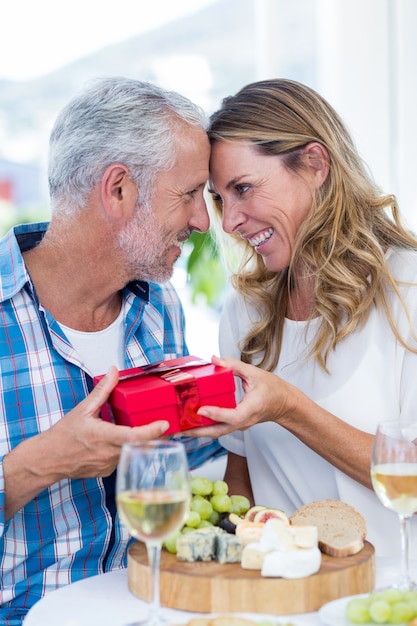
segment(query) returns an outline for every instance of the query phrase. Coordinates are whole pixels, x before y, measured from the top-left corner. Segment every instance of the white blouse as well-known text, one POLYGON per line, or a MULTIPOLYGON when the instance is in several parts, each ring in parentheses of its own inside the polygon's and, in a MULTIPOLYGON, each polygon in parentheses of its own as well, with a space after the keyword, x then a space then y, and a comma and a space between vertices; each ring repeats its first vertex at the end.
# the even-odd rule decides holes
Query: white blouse
MULTIPOLYGON (((342 341, 328 358, 328 375, 315 362, 306 358, 306 350, 319 322, 318 318, 309 324, 285 319, 282 351, 275 373, 301 390, 323 408, 355 427, 369 433, 374 433, 378 422, 384 419, 406 417, 417 418, 417 355, 405 350, 396 339, 382 311, 373 309, 366 325, 342 341)), ((282 509, 289 515, 303 504, 319 499, 335 498, 348 502, 360 511, 367 521, 369 541, 374 545, 379 556, 399 555, 400 540, 398 515, 382 506, 374 493, 334 467, 284 428, 274 423, 263 423, 244 431, 237 431, 221 438, 221 443, 229 450, 247 458, 252 487, 256 503, 282 509)), ((220 325, 219 343, 221 356, 240 357, 238 344, 258 314, 243 301, 235 292, 231 292, 226 301, 220 325)), ((387 254, 388 264, 396 279, 412 284, 401 285, 400 290, 409 309, 415 328, 417 328, 417 251, 392 250, 387 254)), ((417 341, 411 338, 406 317, 397 298, 391 297, 391 311, 406 340, 416 347, 417 341)), ((243 394, 238 383, 238 400, 243 394)))

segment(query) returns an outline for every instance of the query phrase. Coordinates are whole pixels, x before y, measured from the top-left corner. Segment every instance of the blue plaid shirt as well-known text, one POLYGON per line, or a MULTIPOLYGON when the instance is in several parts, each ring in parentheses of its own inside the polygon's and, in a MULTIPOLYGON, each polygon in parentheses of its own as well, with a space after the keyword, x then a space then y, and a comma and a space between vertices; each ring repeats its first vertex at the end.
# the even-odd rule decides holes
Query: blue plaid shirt
MULTIPOLYGON (((1 569, 0 598, 0 624, 19 626, 28 609, 46 592, 80 579, 106 571, 126 566, 126 550, 131 539, 116 515, 115 524, 106 501, 105 481, 98 479, 61 480, 42 492, 6 522, 4 518, 4 496, 3 457, 22 441, 50 428, 86 396, 91 385, 91 380, 55 319, 39 304, 21 254, 35 245, 43 236, 48 224, 31 224, 13 228, 0 242, 0 317, 0 551, 1 569)), ((184 337, 184 314, 177 295, 170 283, 160 284, 137 281, 128 285, 123 294, 125 309, 125 368, 188 355, 184 337)), ((225 452, 216 441, 185 438, 191 468, 225 452)))

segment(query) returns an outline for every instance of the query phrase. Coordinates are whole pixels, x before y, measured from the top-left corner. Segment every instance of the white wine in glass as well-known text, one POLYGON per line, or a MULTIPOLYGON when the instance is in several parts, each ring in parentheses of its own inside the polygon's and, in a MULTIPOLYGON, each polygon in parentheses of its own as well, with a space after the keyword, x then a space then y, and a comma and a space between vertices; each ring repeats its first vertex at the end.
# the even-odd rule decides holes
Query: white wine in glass
POLYGON ((378 425, 373 447, 371 466, 371 474, 373 487, 378 497, 384 506, 394 511, 399 515, 401 534, 401 574, 398 581, 394 581, 393 586, 406 590, 412 590, 417 589, 417 585, 411 578, 409 572, 410 528, 411 517, 417 510, 417 421, 390 420, 382 422, 378 425))
POLYGON ((184 446, 179 442, 159 440, 136 444, 125 444, 122 449, 117 471, 116 490, 117 509, 121 519, 132 536, 146 544, 149 562, 152 572, 152 598, 148 618, 128 626, 158 626, 163 623, 160 610, 159 573, 161 548, 164 540, 181 528, 188 514, 190 499, 190 485, 188 465, 184 446))

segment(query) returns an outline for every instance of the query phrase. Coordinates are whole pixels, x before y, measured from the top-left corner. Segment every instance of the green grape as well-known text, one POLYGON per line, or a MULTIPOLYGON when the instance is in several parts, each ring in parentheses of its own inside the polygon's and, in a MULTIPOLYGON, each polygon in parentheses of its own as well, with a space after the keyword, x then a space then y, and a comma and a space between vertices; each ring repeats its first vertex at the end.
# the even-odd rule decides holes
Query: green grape
POLYGON ((193 510, 188 511, 188 516, 185 522, 185 525, 194 528, 198 526, 201 520, 201 518, 198 512, 193 510))
POLYGON ((213 485, 213 489, 212 491, 213 495, 223 495, 228 494, 228 485, 225 481, 221 480, 216 480, 213 485))
POLYGON ((184 526, 181 530, 181 534, 186 534, 190 532, 195 532, 196 528, 187 526, 184 526))
POLYGON ((164 548, 169 552, 173 554, 176 554, 177 550, 176 541, 177 543, 177 538, 181 533, 181 531, 178 531, 172 535, 165 540, 163 544, 164 548))
POLYGON ((202 496, 198 495, 194 495, 191 500, 190 507, 191 511, 196 511, 200 516, 201 520, 208 519, 212 513, 213 509, 212 503, 202 496))
POLYGON ((411 619, 412 619, 417 616, 417 598, 413 598, 407 599, 409 598, 404 598, 404 599, 407 603, 409 606, 412 613, 413 614, 411 619))
POLYGON ((220 515, 217 511, 213 510, 212 513, 208 519, 209 522, 214 525, 218 525, 218 524, 220 520, 220 515))
POLYGON ((230 512, 229 511, 231 504, 231 499, 228 495, 224 494, 225 495, 215 495, 210 498, 210 502, 214 510, 220 513, 230 512))
POLYGON ((386 621, 391 624, 400 624, 408 621, 412 619, 412 609, 405 601, 399 601, 391 605, 391 609, 392 609, 390 618, 386 621))
MULTIPOLYGON (((250 507, 250 503, 249 499, 244 496, 238 495, 232 495, 231 498, 232 503, 232 507, 238 506, 239 510, 238 514, 242 515, 248 511, 250 507)), ((229 511, 232 512, 236 512, 234 511, 229 511)))
POLYGON ((408 622, 417 616, 417 592, 412 590, 408 591, 403 591, 396 588, 390 588, 380 592, 374 592, 365 597, 358 599, 353 599, 348 603, 346 613, 348 618, 351 622, 359 624, 371 621, 376 624, 403 624, 408 622), (368 620, 366 615, 368 609, 368 620))
POLYGON ((417 601, 417 591, 415 590, 407 590, 403 592, 403 600, 409 603, 413 603, 413 602, 417 601))
POLYGON ((213 527, 214 525, 208 520, 201 520, 201 521, 197 528, 199 529, 204 528, 213 527))
POLYGON ((391 588, 381 591, 379 594, 383 599, 391 604, 393 604, 403 599, 403 591, 397 588, 391 588))
POLYGON ((244 496, 238 495, 228 496, 229 487, 226 481, 220 480, 213 481, 204 477, 191 477, 191 486, 192 496, 189 508, 188 516, 181 530, 182 533, 191 531, 194 529, 209 526, 218 526, 222 513, 234 513, 239 516, 242 517, 250 507, 249 500, 244 496))
POLYGON ((380 592, 372 591, 374 592, 369 593, 366 597, 368 604, 371 604, 373 601, 383 599, 380 592))
POLYGON ((206 496, 210 495, 213 491, 213 482, 207 478, 199 477, 191 477, 191 493, 194 495, 206 496))
POLYGON ((373 600, 369 605, 369 614, 372 621, 378 624, 382 624, 387 623, 391 616, 392 612, 392 606, 385 600, 381 598, 373 600))
POLYGON ((370 622, 370 617, 368 607, 368 602, 366 598, 354 598, 348 602, 346 610, 348 619, 352 622, 356 624, 365 624, 370 622))

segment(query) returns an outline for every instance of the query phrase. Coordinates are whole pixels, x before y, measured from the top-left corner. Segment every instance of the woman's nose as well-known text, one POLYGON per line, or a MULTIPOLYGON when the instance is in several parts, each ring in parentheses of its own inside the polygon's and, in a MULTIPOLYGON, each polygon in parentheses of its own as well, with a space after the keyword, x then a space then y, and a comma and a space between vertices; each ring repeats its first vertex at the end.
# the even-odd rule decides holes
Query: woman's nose
POLYGON ((235 207, 223 200, 222 219, 222 227, 225 232, 229 234, 233 234, 237 231, 243 220, 243 216, 235 207))

